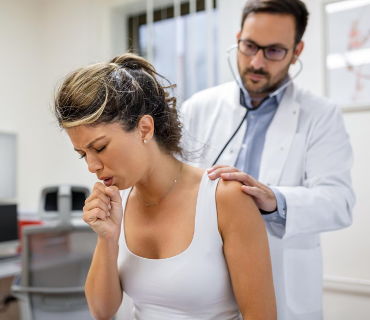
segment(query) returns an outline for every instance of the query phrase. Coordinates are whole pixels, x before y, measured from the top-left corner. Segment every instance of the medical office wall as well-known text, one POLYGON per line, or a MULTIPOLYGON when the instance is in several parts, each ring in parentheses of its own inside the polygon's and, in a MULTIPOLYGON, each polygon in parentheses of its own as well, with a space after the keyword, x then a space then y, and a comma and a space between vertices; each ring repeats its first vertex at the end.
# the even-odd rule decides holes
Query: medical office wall
MULTIPOLYGON (((2 45, 0 52, 1 69, 0 84, 1 109, 0 124, 0 132, 14 132, 17 136, 18 149, 17 160, 14 164, 17 172, 17 197, 20 214, 32 215, 36 214, 41 189, 45 186, 65 183, 91 186, 95 181, 94 176, 88 173, 84 162, 79 160, 64 133, 58 127, 54 119, 51 107, 55 90, 63 77, 75 68, 101 60, 110 58, 114 40, 116 46, 120 42, 111 38, 110 28, 112 9, 115 5, 108 0, 21 0, 17 1, 4 0, 0 2, 0 38, 2 45)), ((1 149, 0 154, 5 150, 1 149)))

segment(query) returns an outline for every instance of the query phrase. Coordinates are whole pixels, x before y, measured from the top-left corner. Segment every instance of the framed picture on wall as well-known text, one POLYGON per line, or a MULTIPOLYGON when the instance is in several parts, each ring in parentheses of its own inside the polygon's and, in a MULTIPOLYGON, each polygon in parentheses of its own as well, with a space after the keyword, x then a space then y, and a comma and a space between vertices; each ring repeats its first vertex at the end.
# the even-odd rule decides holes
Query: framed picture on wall
POLYGON ((326 69, 325 76, 325 92, 328 97, 342 107, 345 111, 370 110, 370 0, 340 0, 330 1, 324 1, 324 11, 325 49, 326 47, 325 62, 326 69))

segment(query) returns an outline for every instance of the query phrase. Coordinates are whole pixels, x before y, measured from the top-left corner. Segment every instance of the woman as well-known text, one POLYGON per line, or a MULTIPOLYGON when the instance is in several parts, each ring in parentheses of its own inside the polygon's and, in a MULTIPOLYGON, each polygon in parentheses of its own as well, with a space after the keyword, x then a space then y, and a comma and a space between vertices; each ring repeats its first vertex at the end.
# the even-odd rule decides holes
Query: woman
POLYGON ((180 146, 181 128, 175 106, 175 99, 168 96, 159 80, 159 76, 147 61, 133 54, 125 54, 107 63, 100 63, 79 69, 68 76, 57 93, 55 111, 60 126, 66 130, 75 149, 86 162, 90 172, 95 174, 100 181, 96 183, 91 194, 85 203, 83 219, 98 235, 96 248, 86 282, 86 295, 90 310, 96 319, 110 319, 117 311, 121 304, 124 290, 134 300, 134 319, 242 319, 276 319, 276 313, 270 261, 266 234, 261 217, 253 201, 241 192, 239 183, 209 180, 205 171, 186 165, 174 157, 183 153, 180 146))

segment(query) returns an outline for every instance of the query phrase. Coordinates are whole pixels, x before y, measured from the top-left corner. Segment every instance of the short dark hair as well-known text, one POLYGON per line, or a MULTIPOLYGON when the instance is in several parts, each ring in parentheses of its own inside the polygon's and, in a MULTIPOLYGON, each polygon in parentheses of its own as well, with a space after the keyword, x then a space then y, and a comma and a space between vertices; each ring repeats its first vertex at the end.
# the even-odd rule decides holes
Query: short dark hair
POLYGON ((295 44, 298 44, 301 40, 305 31, 307 25, 309 13, 307 9, 305 4, 300 0, 248 0, 244 8, 242 13, 241 28, 243 28, 244 23, 248 15, 252 13, 262 13, 281 14, 285 14, 294 16, 296 25, 295 44))
POLYGON ((177 154, 182 155, 182 149, 180 143, 182 126, 176 108, 176 97, 171 97, 166 89, 170 87, 162 85, 161 77, 150 63, 143 58, 130 53, 126 53, 109 61, 95 64, 81 68, 69 74, 57 92, 54 106, 56 118, 62 128, 69 128, 81 125, 88 125, 92 126, 109 123, 120 123, 125 131, 131 131, 135 129, 141 117, 148 114, 154 118, 154 136, 160 147, 169 154, 177 154))

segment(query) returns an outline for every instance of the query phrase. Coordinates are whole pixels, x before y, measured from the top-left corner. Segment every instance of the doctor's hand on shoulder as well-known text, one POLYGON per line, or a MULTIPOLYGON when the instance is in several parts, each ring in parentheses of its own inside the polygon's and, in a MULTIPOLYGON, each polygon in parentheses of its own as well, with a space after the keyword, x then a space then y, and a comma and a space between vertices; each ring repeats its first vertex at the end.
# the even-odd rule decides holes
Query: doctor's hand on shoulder
POLYGON ((245 193, 251 196, 254 200, 258 208, 266 212, 273 212, 277 210, 277 201, 274 192, 267 186, 261 183, 246 173, 241 171, 238 169, 230 166, 222 165, 216 165, 211 168, 207 169, 208 177, 212 180, 219 178, 226 180, 238 181, 242 183, 241 190, 245 193))
POLYGON ((85 205, 83 209, 83 219, 98 235, 100 237, 110 240, 118 241, 120 235, 123 212, 121 196, 120 197, 119 189, 115 186, 106 187, 103 183, 97 182, 94 186, 91 194, 85 201, 85 205))

